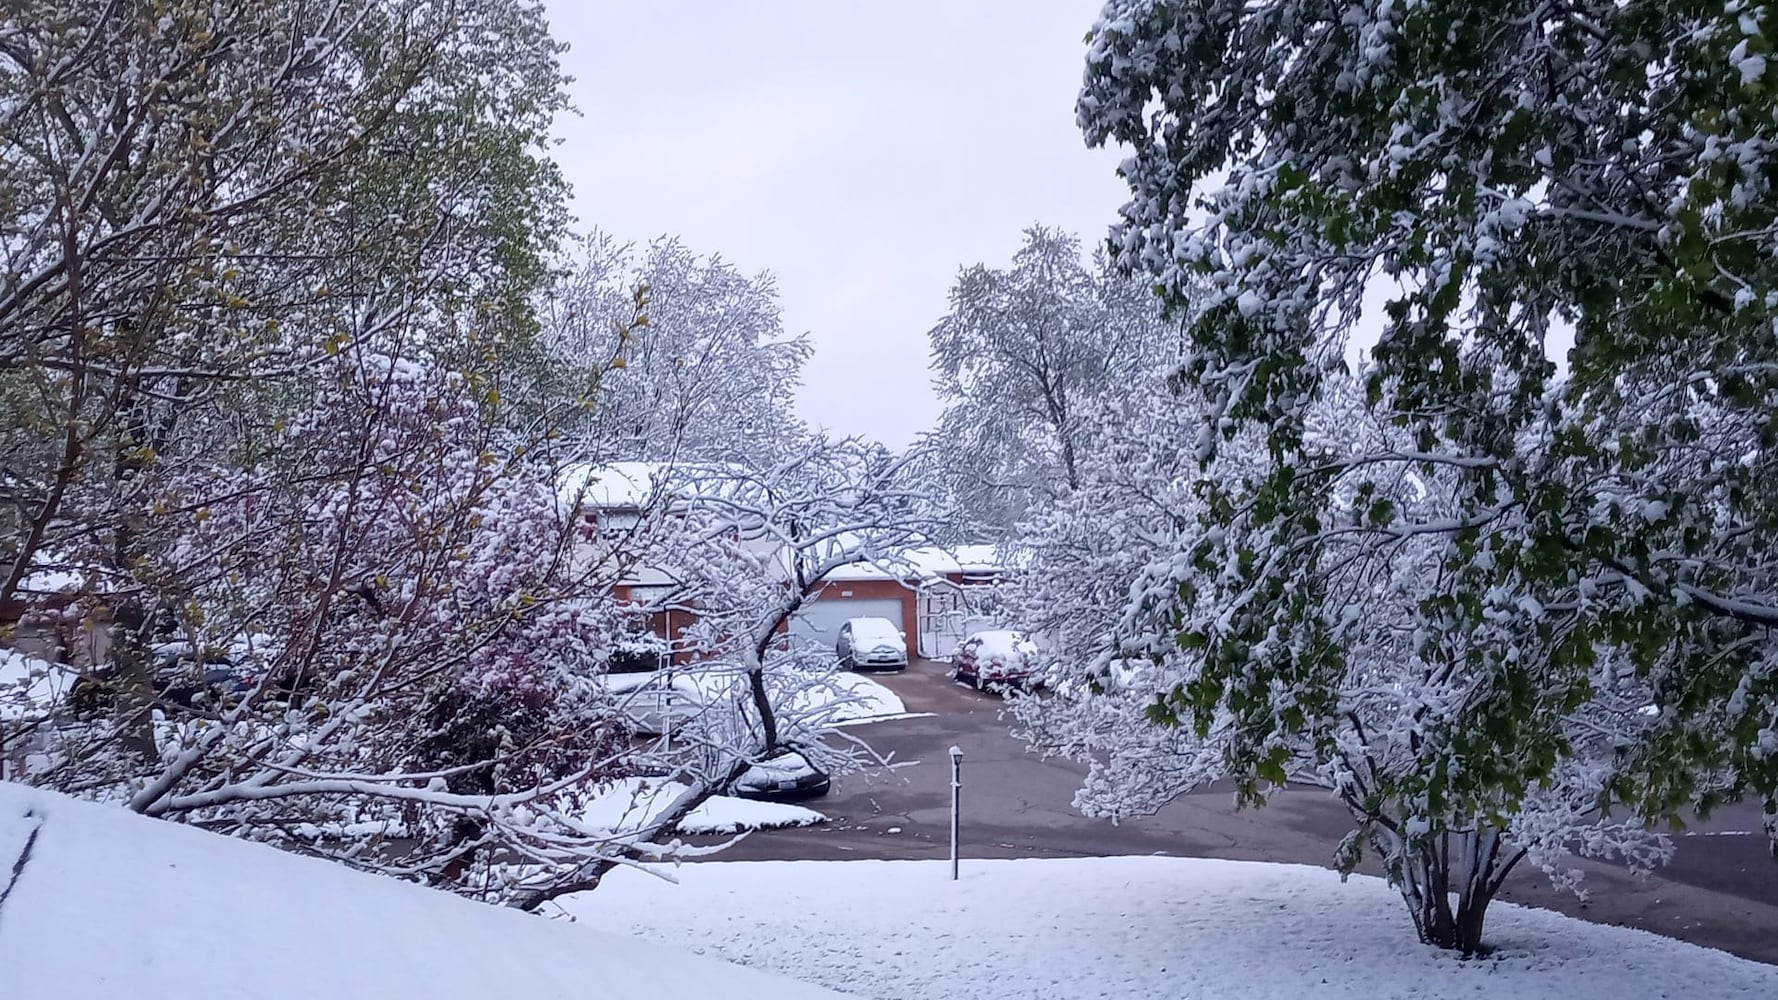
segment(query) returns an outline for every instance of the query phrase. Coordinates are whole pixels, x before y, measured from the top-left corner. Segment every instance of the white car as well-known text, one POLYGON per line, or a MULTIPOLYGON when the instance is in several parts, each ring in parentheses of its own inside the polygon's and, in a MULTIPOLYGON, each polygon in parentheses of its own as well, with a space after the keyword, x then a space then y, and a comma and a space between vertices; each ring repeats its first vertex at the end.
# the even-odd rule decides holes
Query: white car
POLYGON ((676 732, 701 715, 708 707, 703 692, 693 680, 681 674, 667 671, 656 673, 635 673, 607 675, 604 679, 605 688, 616 697, 618 707, 636 733, 643 735, 662 735, 676 732))
POLYGON ((836 643, 836 654, 842 668, 850 670, 900 670, 906 668, 908 660, 905 636, 889 619, 877 617, 850 618, 841 626, 836 643))

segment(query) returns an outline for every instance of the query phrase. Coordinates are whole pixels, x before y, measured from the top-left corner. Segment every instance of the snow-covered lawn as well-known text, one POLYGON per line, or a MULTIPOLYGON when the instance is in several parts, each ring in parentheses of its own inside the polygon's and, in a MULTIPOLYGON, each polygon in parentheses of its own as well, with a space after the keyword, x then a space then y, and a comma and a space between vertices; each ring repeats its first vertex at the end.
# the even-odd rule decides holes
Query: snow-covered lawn
POLYGON ((836 672, 823 677, 820 683, 803 689, 793 698, 794 712, 824 718, 834 725, 862 724, 909 717, 902 699, 886 686, 865 676, 849 672, 836 672))
MULTIPOLYGON (((746 831, 816 825, 827 821, 823 814, 796 805, 756 801, 726 796, 714 796, 685 817, 678 830, 685 834, 731 834, 746 831)), ((631 830, 643 827, 672 804, 686 786, 670 780, 645 778, 631 778, 618 782, 591 803, 581 817, 588 826, 612 830, 631 830)))
POLYGON ((489 997, 802 1000, 835 995, 761 970, 775 970, 863 997, 978 1000, 1152 998, 1392 1000, 1410 998, 1765 1000, 1778 996, 1778 969, 1637 931, 1588 924, 1543 911, 1501 905, 1490 917, 1494 955, 1469 962, 1413 944, 1398 899, 1380 882, 1307 867, 1189 859, 1131 858, 965 862, 963 881, 951 884, 941 862, 694 863, 671 870, 677 885, 631 870, 613 871, 600 891, 563 900, 577 924, 544 920, 205 832, 0 782, 0 995, 78 1000, 127 996, 147 1000, 329 998, 483 1000, 489 997))
POLYGON ((36 1000, 240 1000, 406 1000, 487 1000, 510 997, 528 1000, 812 1000, 834 993, 661 946, 472 902, 424 887, 351 871, 345 867, 11 784, 0 782, 0 997, 36 1000), (14 866, 29 841, 30 852, 9 889, 14 866))
POLYGON ((676 870, 677 886, 634 871, 614 872, 599 891, 563 901, 580 923, 785 973, 860 996, 902 1000, 1074 1000, 1078 998, 1252 1000, 1378 1000, 1491 997, 1507 1000, 1639 1000, 1643 998, 1778 999, 1778 969, 1639 931, 1589 924, 1546 911, 1497 904, 1489 916, 1489 935, 1498 950, 1487 958, 1468 961, 1415 944, 1400 898, 1377 879, 1355 877, 1344 885, 1333 872, 1311 867, 1193 859, 1108 858, 964 862, 962 881, 951 884, 944 862, 722 862, 685 865, 676 870))

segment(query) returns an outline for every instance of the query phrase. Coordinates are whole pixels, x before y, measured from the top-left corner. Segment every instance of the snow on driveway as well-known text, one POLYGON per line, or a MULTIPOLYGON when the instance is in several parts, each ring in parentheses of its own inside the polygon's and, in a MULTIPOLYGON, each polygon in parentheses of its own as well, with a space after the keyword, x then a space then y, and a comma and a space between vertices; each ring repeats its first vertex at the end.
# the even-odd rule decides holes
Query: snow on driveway
POLYGON ((898 695, 881 683, 855 673, 836 672, 822 677, 821 682, 793 695, 793 710, 806 716, 819 716, 832 725, 860 724, 909 717, 904 704, 898 695))
POLYGON ((674 885, 634 871, 614 872, 598 892, 564 899, 565 908, 584 925, 654 940, 881 1000, 1073 1000, 1077 998, 1253 1000, 1445 1000, 1458 997, 1569 1000, 1637 1000, 1641 998, 1778 999, 1778 968, 1635 930, 1589 924, 1547 911, 1497 904, 1490 910, 1488 936, 1498 950, 1470 962, 1417 944, 1400 898, 1378 879, 1356 876, 1343 885, 1335 873, 1315 867, 1210 860, 1143 857, 965 862, 961 882, 948 882, 948 863, 909 861, 699 863, 678 867, 674 885))

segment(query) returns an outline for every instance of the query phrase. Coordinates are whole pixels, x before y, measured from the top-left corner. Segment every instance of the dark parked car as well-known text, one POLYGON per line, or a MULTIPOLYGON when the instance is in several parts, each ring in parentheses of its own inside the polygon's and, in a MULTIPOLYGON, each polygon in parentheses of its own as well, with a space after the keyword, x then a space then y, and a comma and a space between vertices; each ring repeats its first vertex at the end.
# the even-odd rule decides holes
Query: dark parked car
POLYGON ((256 679, 227 655, 212 651, 197 651, 185 642, 169 642, 155 647, 152 652, 153 678, 159 697, 164 701, 189 707, 202 703, 237 698, 253 688, 256 679))
POLYGON ((736 782, 732 792, 736 797, 764 801, 793 802, 823 797, 829 792, 832 783, 829 775, 810 761, 803 750, 793 747, 783 747, 752 765, 736 782))
POLYGON ((904 670, 908 663, 905 635, 888 619, 877 617, 850 618, 841 626, 836 644, 836 654, 842 668, 850 670, 904 670))
POLYGON ((952 678, 983 690, 1029 684, 1038 668, 1038 646, 1021 632, 1013 630, 988 630, 971 634, 959 646, 953 659, 952 678))
MULTIPOLYGON (((256 678, 247 669, 220 652, 195 650, 186 642, 167 642, 153 647, 149 653, 150 678, 154 697, 164 705, 213 708, 236 700, 254 688, 256 678)), ((120 682, 115 668, 107 666, 83 675, 73 683, 69 693, 69 703, 77 717, 89 718, 113 709, 120 682)))

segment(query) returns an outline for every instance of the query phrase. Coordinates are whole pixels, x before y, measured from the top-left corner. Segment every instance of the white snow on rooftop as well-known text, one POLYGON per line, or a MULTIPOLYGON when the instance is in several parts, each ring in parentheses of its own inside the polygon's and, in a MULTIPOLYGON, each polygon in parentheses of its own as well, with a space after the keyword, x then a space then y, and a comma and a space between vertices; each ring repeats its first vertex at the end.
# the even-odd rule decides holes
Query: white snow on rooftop
POLYGON ((558 494, 566 501, 584 489, 581 502, 589 508, 612 510, 644 509, 668 497, 686 500, 701 498, 715 499, 734 496, 746 491, 750 478, 745 471, 719 463, 624 461, 605 464, 578 463, 565 466, 557 477, 558 494))
POLYGON ((1006 565, 993 545, 963 545, 954 547, 928 546, 909 549, 890 555, 878 563, 862 562, 839 567, 828 575, 828 580, 931 580, 958 574, 989 574, 1005 569, 1006 565))
POLYGON ((670 468, 659 463, 643 462, 617 462, 604 465, 578 463, 563 469, 558 482, 559 491, 565 499, 580 494, 586 507, 606 509, 639 509, 649 506, 664 488, 669 479, 670 468))
POLYGON ((838 995, 781 977, 662 946, 462 899, 438 890, 352 871, 342 866, 9 783, 0 783, 0 890, 31 845, 0 908, 0 995, 10 998, 174 1000, 390 1000, 418 996, 434 1000, 628 1000, 639 996, 661 1000, 815 1000, 838 995))

